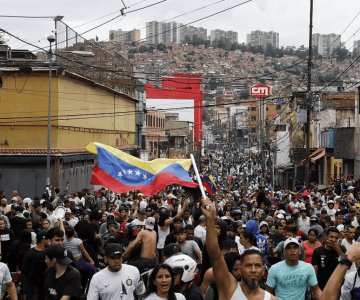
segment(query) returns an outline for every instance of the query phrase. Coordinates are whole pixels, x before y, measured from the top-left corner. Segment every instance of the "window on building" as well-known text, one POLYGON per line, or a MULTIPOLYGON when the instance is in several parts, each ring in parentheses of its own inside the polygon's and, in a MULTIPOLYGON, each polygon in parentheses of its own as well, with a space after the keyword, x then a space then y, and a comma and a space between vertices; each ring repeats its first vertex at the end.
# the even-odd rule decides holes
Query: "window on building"
POLYGON ((286 125, 276 125, 276 131, 286 131, 286 125))
POLYGON ((251 116, 250 119, 252 121, 256 121, 256 116, 251 116))
POLYGON ((251 111, 256 111, 256 107, 251 107, 251 111))
POLYGON ((146 150, 146 135, 142 135, 141 144, 141 146, 142 150, 146 150))

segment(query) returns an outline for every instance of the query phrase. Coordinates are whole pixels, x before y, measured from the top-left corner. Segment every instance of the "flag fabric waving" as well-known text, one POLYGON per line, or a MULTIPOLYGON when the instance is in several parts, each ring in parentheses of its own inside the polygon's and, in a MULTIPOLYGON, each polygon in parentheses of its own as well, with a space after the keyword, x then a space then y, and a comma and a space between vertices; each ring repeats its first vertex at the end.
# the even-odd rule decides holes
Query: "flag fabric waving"
POLYGON ((213 175, 208 175, 210 176, 203 176, 202 181, 203 184, 206 188, 206 192, 210 195, 208 196, 213 196, 216 191, 217 191, 215 182, 213 177, 211 176, 213 175))
POLYGON ((119 193, 128 192, 134 190, 140 190, 145 196, 150 196, 159 192, 169 185, 176 184, 194 188, 199 186, 189 176, 188 171, 192 163, 190 159, 157 159, 147 162, 135 157, 115 148, 99 143, 91 143, 86 146, 87 151, 98 155, 98 162, 93 168, 92 173, 91 184, 100 185, 108 188, 113 191, 119 193))

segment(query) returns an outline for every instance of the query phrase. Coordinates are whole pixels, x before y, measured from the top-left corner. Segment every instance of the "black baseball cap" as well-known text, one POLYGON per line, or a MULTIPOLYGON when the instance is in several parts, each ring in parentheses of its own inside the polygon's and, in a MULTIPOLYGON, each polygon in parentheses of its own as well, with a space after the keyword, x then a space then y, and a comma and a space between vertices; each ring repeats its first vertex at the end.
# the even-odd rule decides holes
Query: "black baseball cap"
POLYGON ((122 255, 123 251, 123 248, 121 244, 115 243, 111 243, 107 245, 105 249, 105 256, 109 257, 122 255))
POLYGON ((45 248, 45 254, 49 259, 53 259, 55 258, 58 263, 65 265, 71 264, 72 262, 72 260, 68 257, 67 250, 66 248, 60 245, 52 245, 45 248))
POLYGON ((46 239, 46 232, 42 230, 40 231, 36 234, 36 239, 37 243, 39 243, 43 240, 46 239))

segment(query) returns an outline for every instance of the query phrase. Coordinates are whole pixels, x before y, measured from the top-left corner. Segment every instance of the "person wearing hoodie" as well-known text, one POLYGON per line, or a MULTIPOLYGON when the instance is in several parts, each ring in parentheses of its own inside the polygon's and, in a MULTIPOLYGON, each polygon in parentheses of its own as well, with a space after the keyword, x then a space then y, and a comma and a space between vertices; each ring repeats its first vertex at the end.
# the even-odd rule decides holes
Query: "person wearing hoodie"
POLYGON ((25 207, 20 206, 16 206, 16 215, 9 218, 11 229, 13 230, 16 237, 19 237, 21 232, 25 229, 26 229, 26 219, 23 214, 24 208, 25 207))
POLYGON ((269 226, 267 222, 265 221, 261 221, 259 227, 260 234, 261 234, 266 238, 268 239, 270 235, 269 230, 269 226))
POLYGON ((259 227, 258 223, 254 220, 251 220, 246 223, 246 230, 251 232, 255 237, 256 239, 257 247, 259 248, 262 255, 265 259, 270 254, 269 249, 267 241, 267 238, 259 232, 259 227))

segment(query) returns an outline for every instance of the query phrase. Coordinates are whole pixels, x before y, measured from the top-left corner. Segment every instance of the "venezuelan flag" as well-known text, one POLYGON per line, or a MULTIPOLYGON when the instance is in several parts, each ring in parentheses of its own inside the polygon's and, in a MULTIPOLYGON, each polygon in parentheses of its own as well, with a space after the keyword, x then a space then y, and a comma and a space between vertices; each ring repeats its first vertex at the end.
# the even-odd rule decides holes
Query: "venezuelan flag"
POLYGON ((159 192, 169 185, 176 184, 193 188, 199 186, 189 176, 188 171, 192 163, 190 159, 157 159, 147 162, 137 158, 110 146, 95 142, 87 145, 86 149, 90 152, 98 155, 98 162, 93 168, 92 173, 91 184, 101 185, 106 187, 115 192, 120 193, 138 190, 142 192, 145 196, 150 196, 159 192))
POLYGON ((206 188, 206 192, 210 195, 208 196, 213 196, 216 192, 217 190, 216 185, 214 179, 212 175, 206 176, 207 175, 203 176, 202 181, 203 184, 206 188))

